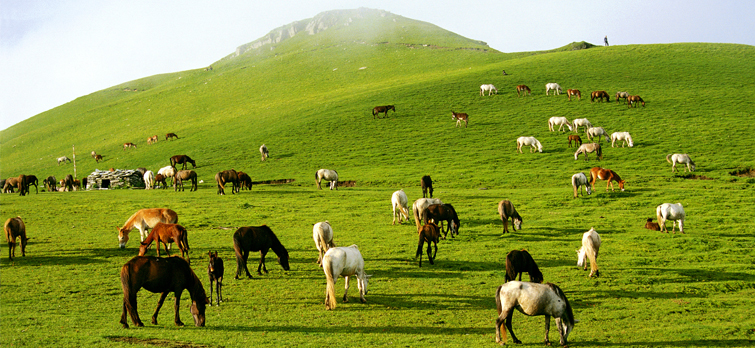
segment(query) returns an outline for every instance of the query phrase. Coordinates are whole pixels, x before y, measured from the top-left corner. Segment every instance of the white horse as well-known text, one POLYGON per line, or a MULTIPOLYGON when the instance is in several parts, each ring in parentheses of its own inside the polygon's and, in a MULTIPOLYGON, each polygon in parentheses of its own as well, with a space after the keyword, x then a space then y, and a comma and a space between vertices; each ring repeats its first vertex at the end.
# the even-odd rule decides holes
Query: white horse
POLYGON ((338 174, 335 170, 323 169, 319 169, 316 173, 316 181, 318 189, 321 189, 321 181, 324 180, 329 181, 330 190, 337 189, 338 174))
POLYGON ((575 133, 578 133, 578 128, 581 127, 585 127, 585 131, 592 126, 588 119, 584 118, 578 118, 580 119, 575 119, 572 121, 573 129, 575 133))
POLYGON ((608 141, 608 135, 604 128, 602 127, 589 127, 591 128, 587 128, 586 132, 588 140, 593 140, 591 139, 597 137, 599 143, 600 141, 601 143, 601 136, 605 137, 605 140, 608 141))
POLYGON ((581 187, 583 186, 585 187, 588 195, 592 195, 592 190, 590 184, 589 186, 589 181, 584 173, 580 172, 573 175, 571 179, 574 192, 574 198, 578 198, 578 192, 582 193, 581 187))
POLYGON ((175 167, 171 166, 167 166, 159 169, 157 174, 163 175, 164 178, 170 178, 171 180, 171 187, 173 184, 173 182, 176 171, 175 167))
POLYGON ((549 95, 549 91, 552 90, 554 90, 554 95, 558 94, 559 96, 562 91, 562 89, 560 85, 556 83, 547 83, 546 86, 546 95, 549 95))
POLYGON ((536 138, 532 137, 519 137, 517 140, 517 150, 519 153, 523 153, 521 149, 523 145, 524 146, 531 146, 530 151, 531 154, 536 147, 541 154, 542 152, 542 146, 541 144, 536 138))
POLYGON ((548 126, 550 131, 554 131, 554 125, 558 125, 561 127, 557 130, 562 131, 564 126, 566 126, 569 130, 570 131, 572 130, 572 126, 571 124, 566 117, 555 117, 555 116, 550 118, 548 122, 548 126))
POLYGON ((691 172, 695 170, 695 162, 691 160, 688 154, 670 154, 666 156, 667 162, 672 163, 672 172, 679 171, 674 167, 678 164, 686 164, 687 170, 691 172))
POLYGON ((262 144, 259 150, 261 154, 261 161, 265 161, 269 156, 269 152, 268 149, 265 144, 262 144))
POLYGON ((550 318, 554 316, 560 339, 560 344, 566 348, 568 336, 578 321, 574 319, 573 311, 563 291, 557 285, 550 283, 543 284, 530 282, 510 281, 498 287, 496 294, 496 302, 498 313, 496 321, 496 342, 502 345, 507 341, 506 328, 511 335, 514 343, 518 344, 522 343, 515 335, 512 328, 512 317, 515 309, 529 316, 545 315, 545 344, 550 345, 549 338, 550 318))
POLYGON ((145 189, 152 189, 154 186, 154 174, 151 170, 147 170, 144 174, 143 178, 145 183, 145 189))
POLYGON ((391 201, 392 205, 393 213, 393 226, 395 224, 397 216, 399 220, 399 224, 403 223, 402 222, 402 215, 404 220, 409 221, 408 199, 402 188, 401 190, 395 191, 392 195, 391 201))
POLYGON ((331 248, 335 247, 333 240, 333 236, 334 234, 331 226, 328 221, 314 223, 313 230, 313 237, 316 247, 318 250, 318 258, 317 262, 322 268, 322 264, 323 255, 331 248))
POLYGON ((443 204, 440 199, 430 198, 420 198, 414 202, 412 208, 415 221, 418 232, 420 231, 422 225, 427 222, 425 211, 428 206, 435 204, 443 204))
POLYGON ((599 143, 583 143, 574 154, 574 159, 576 160, 578 159, 578 155, 584 153, 586 162, 588 159, 588 153, 596 152, 596 154, 599 160, 603 158, 602 153, 602 149, 599 143))
POLYGON ((629 148, 633 147, 633 141, 631 135, 627 132, 615 132, 611 134, 611 144, 613 148, 616 141, 618 141, 622 142, 622 148, 627 143, 629 148))
POLYGON ((480 95, 483 96, 484 96, 484 92, 488 92, 488 96, 490 96, 494 90, 496 95, 497 94, 497 90, 495 86, 492 84, 484 84, 480 86, 480 95))
POLYGON ((59 166, 61 162, 65 164, 66 162, 70 163, 72 161, 66 156, 61 157, 57 158, 57 162, 59 166))
POLYGON ((582 243, 582 247, 577 251, 578 255, 578 261, 577 265, 581 267, 585 270, 587 269, 586 258, 589 259, 591 270, 589 277, 595 276, 599 276, 599 272, 597 263, 597 259, 601 243, 601 239, 599 235, 592 226, 591 229, 583 234, 582 243))
POLYGON ((347 293, 348 293, 350 277, 356 276, 357 280, 357 284, 360 294, 360 299, 362 303, 366 302, 365 295, 367 294, 368 282, 371 275, 367 275, 364 270, 364 260, 356 244, 348 247, 335 247, 328 250, 325 254, 322 261, 323 270, 326 276, 326 292, 325 305, 327 310, 335 309, 336 305, 335 290, 335 284, 339 275, 345 277, 345 292, 343 298, 343 302, 348 302, 347 293))
POLYGON ((685 212, 681 203, 663 203, 656 208, 657 220, 660 227, 661 232, 665 231, 668 232, 665 223, 668 219, 673 221, 672 229, 672 233, 675 233, 675 227, 677 222, 678 222, 681 233, 684 233, 683 228, 684 221, 686 216, 685 212))

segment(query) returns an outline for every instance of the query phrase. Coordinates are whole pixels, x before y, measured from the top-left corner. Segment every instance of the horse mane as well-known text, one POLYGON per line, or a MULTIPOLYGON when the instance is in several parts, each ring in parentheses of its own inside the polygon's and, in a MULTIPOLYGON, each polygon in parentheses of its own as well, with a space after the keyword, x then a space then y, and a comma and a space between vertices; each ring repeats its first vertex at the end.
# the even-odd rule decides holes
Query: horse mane
POLYGON ((623 180, 620 177, 615 171, 611 170, 610 171, 612 175, 615 180, 615 181, 620 182, 623 180))
POLYGON ((562 299, 565 304, 566 308, 565 315, 562 316, 562 320, 565 319, 567 320, 569 324, 574 325, 575 321, 572 309, 569 302, 564 293, 558 286, 552 283, 546 283, 550 288, 552 290, 562 299))
POLYGON ((267 225, 263 225, 259 227, 259 228, 265 231, 268 235, 271 241, 271 249, 280 257, 284 256, 288 257, 288 252, 286 248, 285 248, 277 237, 267 225))
POLYGON ((201 301, 206 301, 207 298, 206 293, 202 284, 201 281, 193 270, 189 266, 189 270, 193 278, 193 284, 190 288, 189 291, 192 301, 200 302, 201 301))
POLYGON ((532 282, 537 282, 538 278, 539 279, 541 283, 543 279, 543 275, 542 273, 539 269, 536 263, 529 253, 525 250, 522 250, 526 257, 528 262, 531 263, 531 267, 529 273, 532 282))

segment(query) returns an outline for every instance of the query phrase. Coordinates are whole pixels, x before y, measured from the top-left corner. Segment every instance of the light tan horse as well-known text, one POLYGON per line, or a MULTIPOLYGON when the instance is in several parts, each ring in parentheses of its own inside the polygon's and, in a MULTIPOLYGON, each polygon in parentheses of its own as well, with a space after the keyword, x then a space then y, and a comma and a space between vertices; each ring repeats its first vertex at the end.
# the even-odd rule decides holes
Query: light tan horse
POLYGON ((165 208, 148 208, 146 209, 142 209, 133 214, 122 227, 118 228, 119 234, 118 236, 120 248, 125 248, 126 243, 129 239, 129 232, 135 228, 139 229, 141 240, 142 242, 148 236, 147 229, 153 228, 158 223, 178 223, 178 217, 175 211, 165 208))
POLYGON ((599 160, 603 158, 601 145, 597 143, 585 143, 580 146, 574 155, 574 159, 577 160, 580 154, 584 153, 585 157, 585 161, 588 161, 588 153, 596 152, 596 154, 599 160))

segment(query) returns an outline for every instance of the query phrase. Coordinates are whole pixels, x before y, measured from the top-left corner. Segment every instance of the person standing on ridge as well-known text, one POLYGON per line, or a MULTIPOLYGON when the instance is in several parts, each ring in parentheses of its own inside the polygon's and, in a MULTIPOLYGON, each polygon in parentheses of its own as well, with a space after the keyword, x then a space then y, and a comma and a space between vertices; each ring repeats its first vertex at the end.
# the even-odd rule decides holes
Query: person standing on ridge
POLYGON ((607 34, 604 38, 604 46, 609 46, 607 36, 607 34))

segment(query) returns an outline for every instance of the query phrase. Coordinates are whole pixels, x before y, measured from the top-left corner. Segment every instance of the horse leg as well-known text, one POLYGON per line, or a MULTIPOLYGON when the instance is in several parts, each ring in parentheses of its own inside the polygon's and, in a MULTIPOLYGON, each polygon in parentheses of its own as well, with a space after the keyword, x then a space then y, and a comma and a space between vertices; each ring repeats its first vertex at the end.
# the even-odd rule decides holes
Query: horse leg
MULTIPOLYGON (((427 250, 426 250, 430 264, 433 265, 434 263, 434 255, 432 255, 432 242, 430 241, 428 241, 427 246, 427 250)), ((437 252, 437 243, 436 245, 436 254, 437 252)))
POLYGON ((175 303, 174 307, 175 311, 175 322, 176 326, 184 326, 180 319, 180 298, 183 291, 183 289, 180 290, 175 292, 175 303))
MULTIPOLYGON (((209 299, 209 305, 212 306, 213 292, 213 275, 211 274, 209 275, 210 287, 209 285, 210 291, 210 295, 208 299, 209 299)), ((218 304, 219 306, 219 303, 218 304)))
POLYGON ((263 251, 264 250, 260 250, 260 262, 258 266, 258 270, 257 271, 259 275, 263 275, 262 274, 260 270, 262 270, 267 274, 269 273, 267 269, 266 268, 265 261, 265 257, 267 253, 267 250, 263 251))
POLYGON ((347 295, 349 288, 351 276, 345 276, 345 292, 343 298, 343 302, 346 303, 348 302, 348 298, 347 295))
POLYGON ((422 257, 422 252, 424 241, 423 235, 422 237, 420 234, 420 239, 419 239, 417 251, 414 258, 419 257, 419 267, 421 267, 422 257))
POLYGON ((512 337, 514 343, 517 344, 521 344, 521 340, 517 339, 513 331, 512 326, 513 308, 507 311, 505 318, 505 324, 508 330, 512 337))
POLYGON ((550 315, 545 315, 545 338, 544 342, 546 346, 547 345, 550 346, 551 344, 549 340, 549 336, 550 320, 551 319, 550 315))
MULTIPOLYGON (((168 294, 168 292, 163 292, 160 297, 158 301, 157 306, 154 312, 152 317, 151 322, 154 326, 158 324, 157 319, 158 314, 168 294)), ((181 294, 177 294, 178 297, 181 294)))

